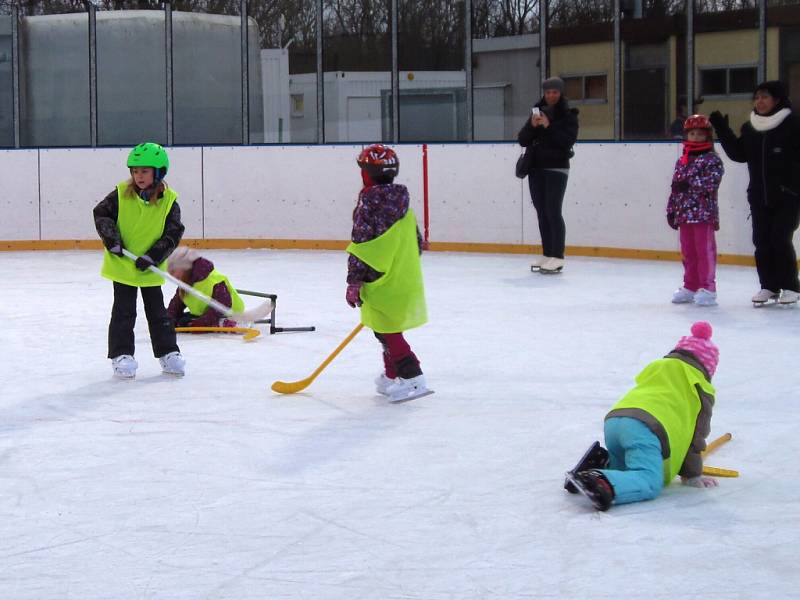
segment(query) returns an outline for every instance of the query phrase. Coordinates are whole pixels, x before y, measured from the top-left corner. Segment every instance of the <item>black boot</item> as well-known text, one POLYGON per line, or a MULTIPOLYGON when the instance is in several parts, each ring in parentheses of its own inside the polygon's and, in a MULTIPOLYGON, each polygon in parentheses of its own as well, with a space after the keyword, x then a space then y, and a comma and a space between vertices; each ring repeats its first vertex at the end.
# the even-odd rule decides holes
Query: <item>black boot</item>
POLYGON ((615 495, 613 488, 601 471, 594 470, 578 472, 574 475, 570 475, 570 478, 575 487, 590 500, 597 510, 606 511, 612 505, 615 495))
POLYGON ((579 492, 570 481, 568 476, 573 475, 579 472, 594 469, 602 469, 608 466, 609 455, 607 450, 601 446, 599 442, 595 441, 585 453, 575 466, 575 467, 568 472, 564 482, 564 488, 570 493, 575 494, 579 492))

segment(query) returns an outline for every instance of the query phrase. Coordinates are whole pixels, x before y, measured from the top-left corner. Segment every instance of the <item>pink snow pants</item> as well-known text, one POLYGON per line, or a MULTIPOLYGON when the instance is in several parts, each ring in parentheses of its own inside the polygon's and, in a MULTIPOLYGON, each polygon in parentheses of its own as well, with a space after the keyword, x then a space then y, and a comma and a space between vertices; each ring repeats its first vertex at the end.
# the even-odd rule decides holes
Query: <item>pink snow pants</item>
POLYGON ((681 250, 684 268, 684 287, 692 292, 702 288, 712 292, 716 291, 715 277, 716 263, 716 245, 714 227, 712 223, 697 223, 693 224, 681 224, 679 228, 681 250))

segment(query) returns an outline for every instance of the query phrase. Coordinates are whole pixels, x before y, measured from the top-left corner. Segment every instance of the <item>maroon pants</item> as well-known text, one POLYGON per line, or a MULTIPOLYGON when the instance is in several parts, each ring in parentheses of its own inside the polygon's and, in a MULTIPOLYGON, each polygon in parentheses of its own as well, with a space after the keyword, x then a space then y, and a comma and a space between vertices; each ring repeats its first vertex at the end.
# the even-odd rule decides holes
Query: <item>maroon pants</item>
POLYGON ((403 333, 379 333, 375 332, 374 334, 381 344, 383 348, 383 358, 386 376, 393 379, 398 376, 404 379, 409 379, 421 375, 422 371, 420 367, 419 361, 404 338, 403 333))

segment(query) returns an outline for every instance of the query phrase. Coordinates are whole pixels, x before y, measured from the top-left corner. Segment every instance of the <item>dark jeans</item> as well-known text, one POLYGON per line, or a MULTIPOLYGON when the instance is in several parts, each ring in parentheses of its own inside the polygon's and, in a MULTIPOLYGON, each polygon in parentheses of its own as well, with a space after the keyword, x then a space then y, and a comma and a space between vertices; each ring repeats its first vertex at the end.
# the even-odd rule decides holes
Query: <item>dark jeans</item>
POLYGON ((800 292, 800 282, 798 278, 797 259, 793 244, 793 235, 800 222, 800 202, 793 198, 786 197, 766 207, 756 202, 750 204, 753 230, 753 243, 755 247, 755 260, 761 288, 777 292, 783 289, 800 292))
POLYGON ((562 214, 563 200, 566 188, 568 176, 561 172, 544 169, 533 169, 530 173, 528 178, 530 192, 533 204, 536 209, 544 256, 549 257, 564 258, 565 242, 565 224, 562 214))
POLYGON ((380 333, 374 332, 375 337, 379 340, 383 348, 383 357, 386 376, 392 379, 399 376, 404 379, 409 379, 421 375, 422 371, 418 360, 405 339, 402 333, 380 333))
POLYGON ((151 340, 154 356, 160 358, 171 352, 179 351, 173 326, 166 312, 161 286, 139 288, 114 282, 114 300, 108 332, 108 358, 114 358, 121 355, 135 355, 134 330, 136 312, 137 290, 141 289, 151 340))

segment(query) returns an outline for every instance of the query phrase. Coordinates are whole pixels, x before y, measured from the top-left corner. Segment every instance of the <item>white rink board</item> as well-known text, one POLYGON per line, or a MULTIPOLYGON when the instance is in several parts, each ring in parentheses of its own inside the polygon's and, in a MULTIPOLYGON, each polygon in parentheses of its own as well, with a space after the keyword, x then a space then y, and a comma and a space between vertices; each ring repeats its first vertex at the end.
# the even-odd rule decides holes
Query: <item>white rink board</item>
POLYGON ((522 244, 522 181, 514 176, 514 168, 520 152, 517 146, 510 144, 450 144, 429 146, 429 199, 431 226, 431 240, 438 242, 454 242, 522 244))
MULTIPOLYGON (((347 240, 350 234, 352 212, 361 183, 355 161, 362 144, 311 146, 181 147, 170 149, 171 167, 167 180, 178 192, 187 238, 206 239, 347 240)), ((567 246, 678 251, 678 235, 667 227, 664 213, 673 166, 681 147, 673 143, 582 143, 577 144, 564 203, 564 213, 567 226, 567 246)), ((430 241, 459 243, 538 244, 540 240, 526 180, 518 180, 512 172, 520 150, 516 144, 476 144, 440 144, 428 146, 430 241)), ((96 238, 90 209, 127 175, 124 163, 128 148, 94 149, 15 150, 0 152, 0 172, 11 189, 4 199, 6 219, 0 229, 0 240, 92 240, 96 238)), ((726 170, 720 192, 721 228, 716 237, 721 254, 753 255, 746 197, 747 168, 723 158, 726 170)), ((424 226, 422 146, 417 144, 397 145, 401 166, 397 182, 408 186, 421 230, 424 226)))
POLYGON ((0 179, 3 183, 3 192, 0 196, 0 240, 26 240, 39 239, 39 211, 37 150, 0 150, 0 179))
MULTIPOLYGON (((108 148, 104 149, 40 149, 41 177, 42 228, 41 240, 97 239, 92 214, 92 208, 119 184, 130 176, 125 166, 129 148, 108 148)), ((170 169, 165 180, 179 192, 179 202, 187 237, 202 237, 201 149, 197 148, 175 148, 170 150, 170 169)))

